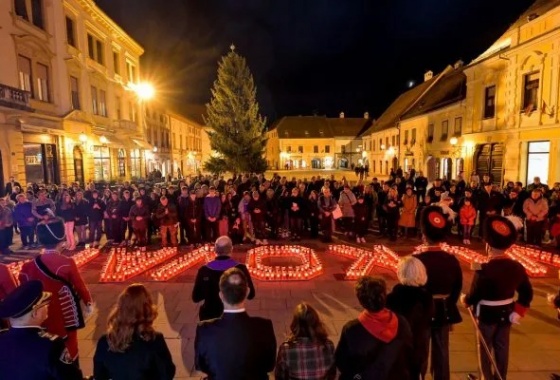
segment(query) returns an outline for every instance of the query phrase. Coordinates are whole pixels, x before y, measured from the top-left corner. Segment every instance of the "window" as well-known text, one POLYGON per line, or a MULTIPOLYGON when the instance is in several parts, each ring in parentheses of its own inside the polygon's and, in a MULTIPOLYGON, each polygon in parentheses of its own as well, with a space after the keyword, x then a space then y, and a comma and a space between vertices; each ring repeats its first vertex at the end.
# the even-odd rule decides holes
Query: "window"
POLYGON ((539 82, 539 73, 531 73, 524 76, 524 84, 523 105, 522 112, 529 113, 537 109, 538 98, 539 82))
POLYGON ((121 97, 117 96, 115 101, 116 113, 117 120, 122 120, 121 101, 121 97))
POLYGON ((313 148, 313 153, 319 153, 319 148, 316 144, 313 148))
POLYGON ((130 171, 131 177, 141 177, 141 159, 140 150, 138 149, 134 149, 130 151, 130 171))
POLYGON ((127 61, 126 64, 127 74, 128 78, 128 82, 132 82, 135 83, 137 82, 136 77, 136 68, 131 62, 127 61))
POLYGON ((77 110, 81 110, 80 106, 79 87, 79 83, 77 78, 72 76, 70 78, 71 98, 72 105, 72 109, 77 110))
POLYGON ((98 115, 99 114, 98 105, 97 88, 93 86, 91 86, 91 92, 92 108, 92 112, 94 115, 98 115))
POLYGON ((303 153, 303 146, 298 146, 298 151, 299 153, 303 153))
POLYGON ((416 128, 414 128, 412 129, 411 138, 411 146, 414 146, 416 141, 416 128))
POLYGON ((433 141, 434 133, 434 124, 429 124, 428 127, 428 131, 427 142, 430 143, 433 141))
POLYGON ((20 17, 29 22, 29 18, 26 4, 26 0, 15 0, 14 2, 15 14, 20 17))
POLYGON ((379 140, 379 147, 382 151, 383 149, 382 147, 383 143, 381 137, 379 140))
POLYGON ((287 146, 286 151, 290 153, 291 151, 291 146, 287 146))
POLYGON ((448 134, 449 124, 448 120, 444 120, 442 123, 441 140, 442 141, 443 141, 447 140, 448 134))
POLYGON ((382 173, 383 173, 383 162, 381 159, 379 162, 379 172, 382 173))
POLYGON ((495 100, 496 86, 490 86, 485 88, 485 93, 484 114, 484 118, 493 118, 495 115, 495 100))
POLYGON ((93 146, 94 170, 94 180, 99 181, 106 180, 110 180, 110 163, 109 148, 105 146, 93 146))
POLYGON ((462 117, 458 117, 456 118, 455 119, 454 132, 454 136, 460 136, 462 133, 462 117))
POLYGON ((342 145, 341 148, 341 153, 344 153, 342 154, 346 153, 346 146, 342 145))
POLYGON ((528 145, 527 174, 527 182, 528 184, 533 182, 534 177, 539 176, 542 183, 548 183, 548 178, 550 157, 550 141, 539 141, 535 142, 529 142, 528 145))
POLYGON ((37 68, 37 95, 36 93, 38 99, 45 102, 49 102, 49 88, 48 71, 48 67, 45 65, 37 63, 37 68))
POLYGON ((325 148, 325 153, 330 153, 330 145, 326 145, 325 148))
POLYGON ((102 65, 104 64, 104 45, 101 41, 90 34, 87 35, 88 47, 88 54, 89 58, 97 62, 102 65))
POLYGON ((43 1, 41 0, 31 0, 32 18, 32 24, 42 29, 44 29, 43 7, 43 1))
POLYGON ((385 174, 388 175, 389 173, 389 163, 386 159, 385 164, 385 174))
POLYGON ((388 149, 389 145, 389 139, 390 138, 386 137, 385 142, 385 148, 388 149))
POLYGON ((375 140, 371 140, 373 141, 370 143, 372 145, 372 149, 370 150, 375 151, 376 147, 375 140))
POLYGON ((114 51, 113 54, 113 63, 114 73, 118 75, 120 75, 120 57, 119 53, 114 51))
POLYGON ((409 131, 407 130, 405 131, 404 140, 404 145, 407 145, 408 143, 409 131))
POLYGON ((67 16, 66 17, 66 31, 67 41, 68 45, 75 47, 76 47, 75 38, 75 33, 74 20, 67 16))
POLYGON ((57 144, 44 144, 28 143, 24 141, 23 146, 23 152, 25 168, 26 179, 31 182, 38 183, 43 183, 47 184, 52 183, 60 183, 60 171, 58 163, 57 144))
POLYGON ((391 146, 396 146, 396 138, 397 137, 393 136, 391 138, 391 146))
POLYGON ((106 96, 106 91, 104 90, 100 90, 99 93, 99 114, 104 117, 107 117, 106 96))
POLYGON ((119 149, 118 152, 117 156, 118 172, 119 177, 125 177, 126 173, 126 160, 125 153, 124 149, 119 149))
POLYGON ((376 161, 372 161, 372 166, 373 164, 372 170, 374 174, 376 171, 376 161))
POLYGON ((31 76, 32 78, 31 64, 31 60, 28 58, 20 55, 18 56, 19 76, 19 81, 20 89, 26 91, 33 92, 32 83, 31 76))

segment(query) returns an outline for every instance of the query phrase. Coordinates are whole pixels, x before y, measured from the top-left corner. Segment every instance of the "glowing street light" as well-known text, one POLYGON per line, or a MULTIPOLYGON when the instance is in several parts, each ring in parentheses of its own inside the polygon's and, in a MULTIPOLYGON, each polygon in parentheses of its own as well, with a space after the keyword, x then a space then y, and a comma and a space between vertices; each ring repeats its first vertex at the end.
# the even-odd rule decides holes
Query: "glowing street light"
POLYGON ((131 90, 135 92, 139 99, 146 101, 152 99, 155 95, 155 89, 153 85, 147 82, 142 82, 137 84, 131 83, 129 83, 128 86, 131 90))
POLYGON ((85 133, 81 133, 79 136, 79 139, 82 144, 87 142, 88 139, 86 134, 85 133))
POLYGON ((104 136, 100 136, 99 141, 102 142, 100 143, 104 145, 108 143, 108 139, 104 136))
POLYGON ((452 137, 450 140, 450 144, 453 146, 457 145, 458 141, 459 140, 455 137, 452 137))

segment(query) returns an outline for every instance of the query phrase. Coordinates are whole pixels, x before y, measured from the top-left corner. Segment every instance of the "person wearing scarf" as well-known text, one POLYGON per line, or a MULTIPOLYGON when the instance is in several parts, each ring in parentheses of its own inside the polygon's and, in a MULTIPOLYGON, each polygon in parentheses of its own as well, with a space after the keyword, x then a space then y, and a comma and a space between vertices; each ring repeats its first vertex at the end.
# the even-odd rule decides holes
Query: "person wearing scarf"
POLYGON ((359 279, 355 288, 357 298, 364 309, 357 319, 352 320, 344 325, 335 354, 336 365, 340 373, 340 380, 358 379, 405 380, 411 379, 412 355, 412 335, 410 327, 405 318, 391 311, 385 307, 387 295, 386 284, 382 278, 366 276, 359 279))

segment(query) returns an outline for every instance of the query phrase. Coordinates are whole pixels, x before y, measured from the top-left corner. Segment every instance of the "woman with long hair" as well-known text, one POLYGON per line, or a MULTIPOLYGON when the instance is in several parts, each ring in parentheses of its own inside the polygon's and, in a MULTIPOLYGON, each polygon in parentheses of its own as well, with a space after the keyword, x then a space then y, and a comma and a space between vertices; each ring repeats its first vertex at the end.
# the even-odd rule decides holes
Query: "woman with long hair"
POLYGON ((76 215, 76 211, 75 204, 72 199, 72 198, 68 192, 64 192, 62 195, 62 199, 58 211, 59 216, 64 219, 65 232, 66 238, 66 250, 72 250, 76 249, 76 245, 74 233, 74 228, 76 215))
POLYGON ((334 344, 328 337, 327 331, 316 310, 307 303, 300 303, 295 307, 292 321, 290 327, 290 334, 285 342, 280 345, 278 353, 275 374, 275 380, 288 380, 292 379, 305 380, 330 380, 335 379, 336 373, 334 354, 334 344))
POLYGON ((99 339, 94 357, 94 379, 99 380, 117 380, 124 379, 147 380, 168 380, 173 379, 175 372, 175 366, 172 361, 171 355, 162 334, 154 330, 153 323, 157 316, 157 307, 154 303, 150 294, 142 284, 131 284, 119 296, 116 304, 108 317, 107 332, 99 339))

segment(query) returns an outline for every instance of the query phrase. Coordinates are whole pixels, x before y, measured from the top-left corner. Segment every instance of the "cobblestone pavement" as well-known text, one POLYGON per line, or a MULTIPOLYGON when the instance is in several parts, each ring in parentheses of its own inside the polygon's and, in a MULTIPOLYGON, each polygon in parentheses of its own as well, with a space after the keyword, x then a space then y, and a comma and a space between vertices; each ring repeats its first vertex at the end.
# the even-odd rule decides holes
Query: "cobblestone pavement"
MULTIPOLYGON (((343 325, 349 320, 356 317, 361 309, 353 293, 353 282, 340 280, 343 270, 350 265, 351 260, 325 253, 326 245, 313 241, 302 241, 301 245, 316 249, 324 264, 324 274, 312 281, 296 282, 271 282, 255 281, 257 298, 248 302, 247 307, 250 314, 267 317, 273 320, 278 342, 284 340, 294 306, 301 301, 307 301, 317 308, 325 321, 332 339, 336 343, 343 325)), ((520 326, 514 326, 511 339, 510 372, 508 379, 517 380, 548 379, 551 372, 560 372, 560 322, 556 318, 555 310, 546 304, 546 294, 558 291, 558 271, 550 266, 547 278, 534 279, 535 297, 532 308, 520 326)), ((193 370, 193 349, 198 305, 192 303, 190 298, 197 266, 166 283, 149 282, 146 276, 140 275, 128 282, 145 282, 157 301, 159 313, 156 326, 165 336, 177 367, 177 379, 198 379, 202 376, 193 370)), ((97 304, 99 311, 79 333, 81 357, 80 361, 86 375, 92 372, 92 363, 96 342, 103 332, 108 314, 124 284, 98 284, 99 274, 107 255, 103 254, 81 269, 97 304)), ((462 310, 464 322, 456 326, 451 337, 451 366, 454 379, 465 379, 467 373, 477 373, 475 333, 467 312, 462 310)), ((420 240, 414 239, 403 239, 391 244, 385 239, 371 239, 377 244, 385 244, 402 255, 411 253, 420 240)), ((388 270, 374 268, 373 274, 384 276, 390 288, 396 283, 396 276, 388 270)), ((244 262, 247 246, 236 247, 234 258, 244 262)), ((472 272, 468 266, 464 265, 465 280, 464 287, 468 287, 472 278, 472 272)), ((5 262, 23 259, 26 255, 17 254, 1 259, 5 262)), ((482 244, 478 243, 473 247, 482 252, 482 244)))

